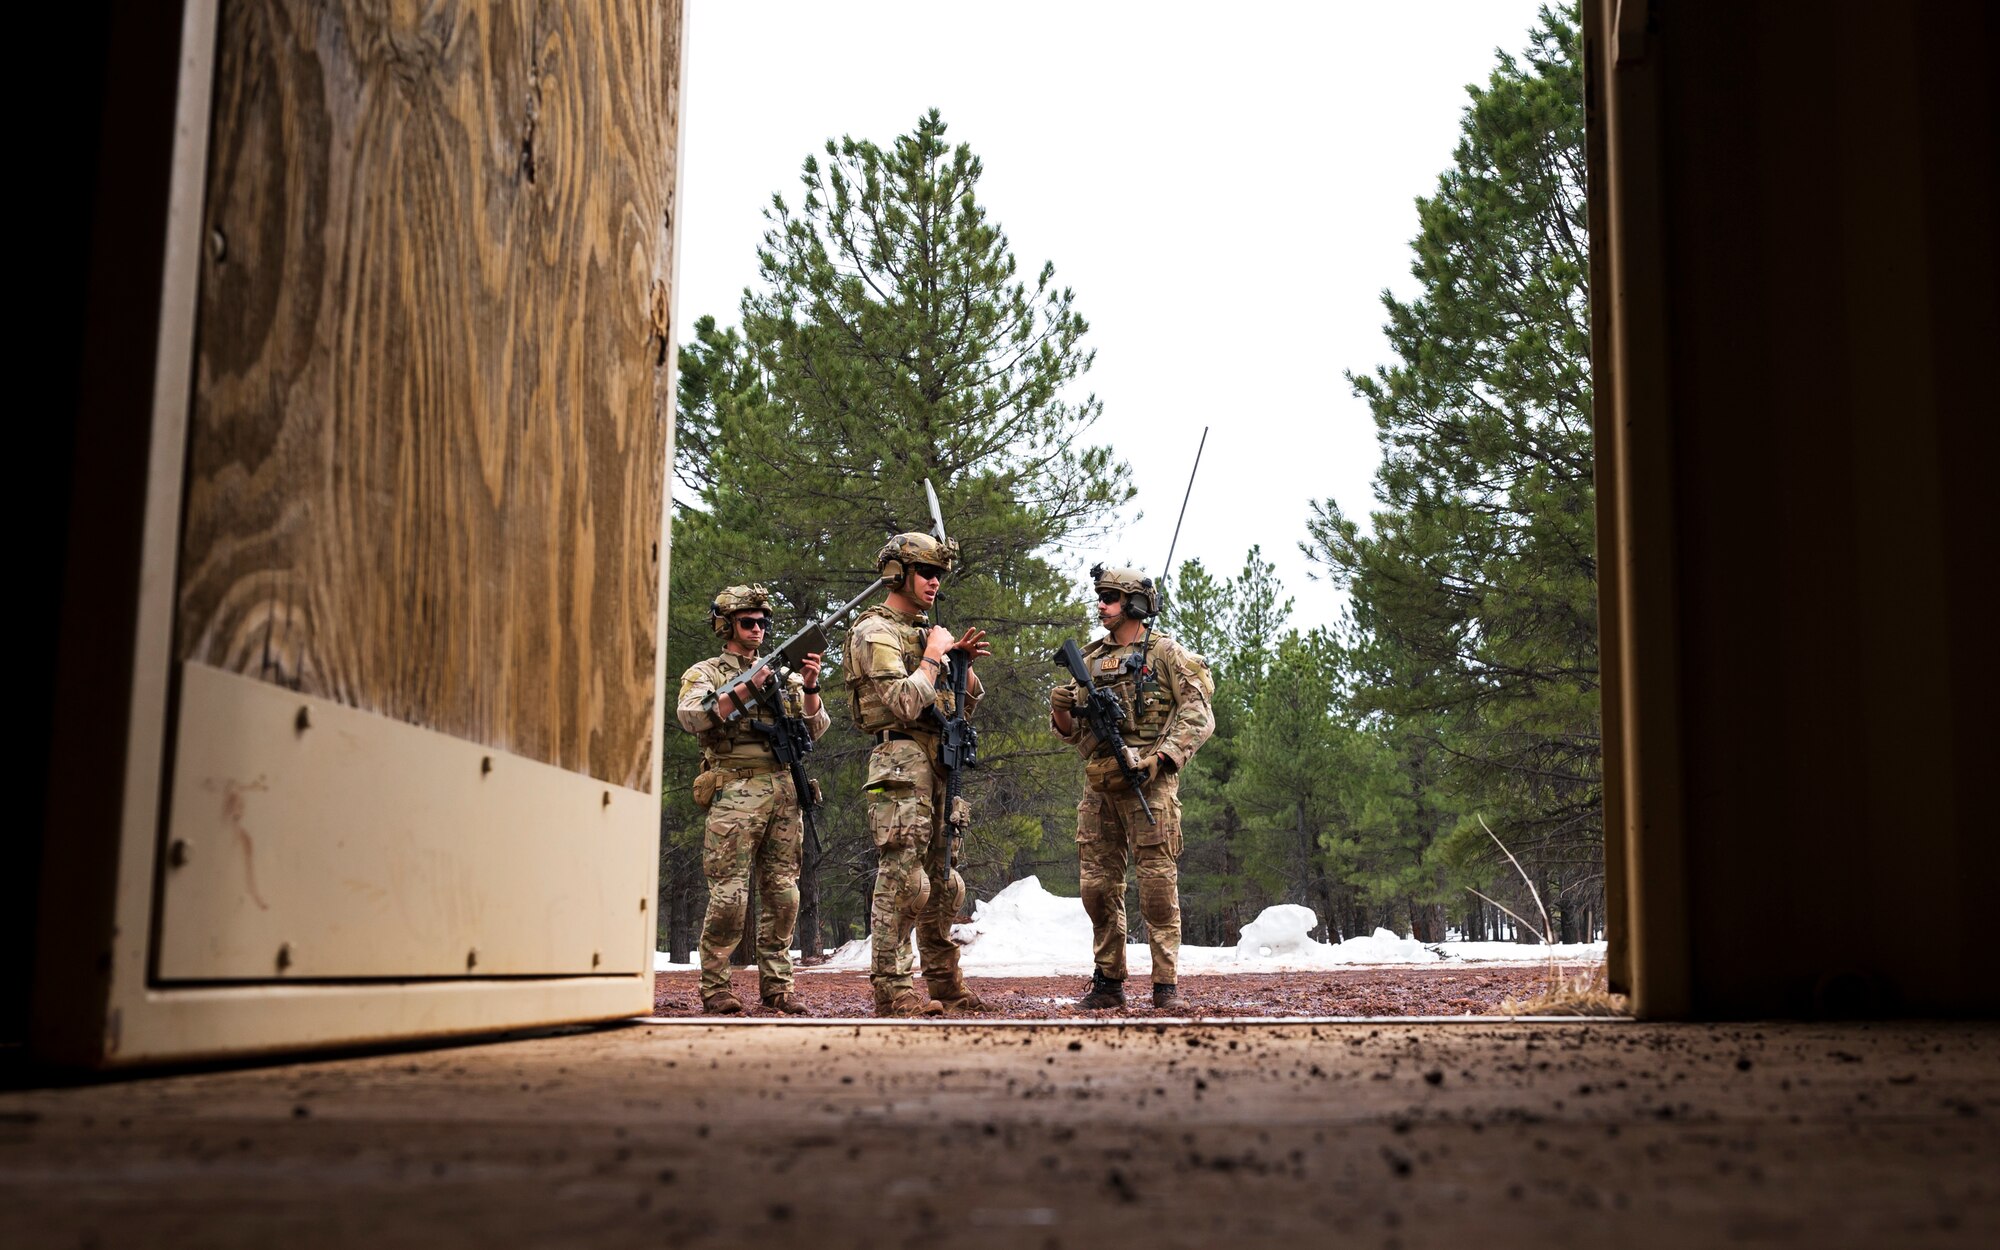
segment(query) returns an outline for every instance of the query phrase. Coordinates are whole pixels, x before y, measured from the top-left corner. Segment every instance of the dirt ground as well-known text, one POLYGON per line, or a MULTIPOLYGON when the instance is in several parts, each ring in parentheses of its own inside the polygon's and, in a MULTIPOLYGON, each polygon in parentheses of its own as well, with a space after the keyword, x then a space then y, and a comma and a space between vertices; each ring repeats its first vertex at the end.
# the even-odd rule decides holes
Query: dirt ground
MULTIPOLYGON (((1545 965, 1462 965, 1442 967, 1373 967, 1326 971, 1184 976, 1179 984, 1183 1004, 1171 1012, 1176 1017, 1203 1019, 1231 1018, 1455 1016, 1488 1014, 1508 998, 1526 999, 1543 987, 1551 974, 1545 965)), ((1135 977, 1128 985, 1128 1007, 1117 1011, 1084 1011, 1075 1002, 1089 986, 1086 975, 1050 977, 973 977, 969 983, 993 1008, 984 1019, 1151 1018, 1150 983, 1135 977)), ((875 1015, 866 973, 803 970, 795 978, 796 990, 813 1017, 866 1018, 875 1015)), ((662 1017, 701 1015, 696 973, 675 971, 655 975, 655 1012, 662 1017)), ((755 970, 737 968, 731 984, 752 1015, 777 1015, 758 1006, 755 970)), ((1562 967, 1572 977, 1596 965, 1571 964, 1562 967)))
POLYGON ((1970 1250, 2000 1243, 2000 1031, 1989 1025, 1660 1025, 1637 1022, 1294 1023, 1232 1019, 1177 1025, 1135 1017, 1066 1024, 806 1022, 796 1027, 683 1020, 385 1054, 0 1091, 0 1246, 235 1250, 739 1247, 878 1250, 949 1245, 955 1250, 1169 1250, 1272 1246, 1370 1250, 1598 1246, 1643 1250, 1736 1245, 1788 1250, 1970 1250))

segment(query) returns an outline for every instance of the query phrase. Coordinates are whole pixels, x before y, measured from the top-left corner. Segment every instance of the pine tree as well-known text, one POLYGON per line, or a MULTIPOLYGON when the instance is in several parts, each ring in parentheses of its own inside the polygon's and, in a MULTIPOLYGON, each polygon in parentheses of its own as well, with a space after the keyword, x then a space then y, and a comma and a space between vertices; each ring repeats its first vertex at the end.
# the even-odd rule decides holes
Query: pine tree
POLYGON ((1370 717, 1422 781, 1420 798, 1460 812, 1458 837, 1485 837, 1471 817, 1482 813, 1518 853, 1562 877, 1557 888, 1588 893, 1601 878, 1602 842, 1593 484, 1581 62, 1574 10, 1545 10, 1522 59, 1503 55, 1485 87, 1473 89, 1454 163, 1431 197, 1421 200, 1413 270, 1422 292, 1410 302, 1383 295, 1395 363, 1349 380, 1374 413, 1384 454, 1369 535, 1329 500, 1316 508, 1306 550, 1348 586, 1361 635, 1357 711, 1370 717))
POLYGON ((1250 836, 1231 787, 1240 766, 1242 738, 1292 607, 1276 578, 1274 565, 1253 545, 1237 578, 1218 580, 1197 560, 1185 561, 1163 587, 1163 629, 1207 658, 1215 681, 1215 732, 1192 761, 1181 790, 1184 849, 1180 872, 1184 935, 1197 935, 1208 944, 1233 945, 1245 923, 1284 891, 1249 870, 1250 836))

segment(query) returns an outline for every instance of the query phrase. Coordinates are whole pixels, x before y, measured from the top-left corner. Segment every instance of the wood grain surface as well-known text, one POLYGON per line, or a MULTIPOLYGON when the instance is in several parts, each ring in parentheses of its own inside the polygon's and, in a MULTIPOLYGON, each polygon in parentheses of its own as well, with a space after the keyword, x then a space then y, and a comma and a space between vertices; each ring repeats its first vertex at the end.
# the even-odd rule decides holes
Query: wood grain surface
POLYGON ((657 601, 663 589, 660 518, 671 434, 670 284, 682 26, 679 0, 476 3, 325 3, 225 0, 221 14, 177 622, 177 654, 628 786, 650 791, 657 601))

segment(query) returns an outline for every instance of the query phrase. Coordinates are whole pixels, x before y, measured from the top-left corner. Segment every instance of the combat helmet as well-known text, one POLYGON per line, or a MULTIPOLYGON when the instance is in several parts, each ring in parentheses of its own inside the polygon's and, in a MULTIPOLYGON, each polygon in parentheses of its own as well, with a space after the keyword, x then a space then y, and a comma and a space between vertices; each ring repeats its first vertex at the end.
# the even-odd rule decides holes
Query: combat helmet
POLYGON ((709 615, 711 628, 718 637, 726 638, 730 637, 730 619, 736 613, 761 608, 768 609, 771 602, 770 591, 760 584, 730 586, 719 592, 711 602, 709 615))
POLYGON ((1153 616, 1157 608, 1157 602, 1154 581, 1140 570, 1127 567, 1109 567, 1099 564, 1091 568, 1090 573, 1097 591, 1116 590, 1124 595, 1127 615, 1136 620, 1143 620, 1153 616))
POLYGON ((903 588, 907 569, 916 565, 932 565, 948 571, 956 561, 959 551, 957 540, 940 541, 930 534, 919 532, 905 532, 891 537, 877 555, 877 570, 893 590, 903 588))

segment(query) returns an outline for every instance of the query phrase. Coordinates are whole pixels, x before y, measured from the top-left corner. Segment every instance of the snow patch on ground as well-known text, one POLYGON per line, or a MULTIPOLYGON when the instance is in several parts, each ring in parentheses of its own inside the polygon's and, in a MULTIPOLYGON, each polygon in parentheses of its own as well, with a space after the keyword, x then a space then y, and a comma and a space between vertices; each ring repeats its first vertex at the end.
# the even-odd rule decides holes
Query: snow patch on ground
MULTIPOLYGON (((1309 908, 1294 903, 1269 907, 1243 929, 1236 947, 1181 947, 1180 973, 1194 975, 1327 969, 1336 967, 1453 963, 1538 963, 1553 959, 1575 962, 1602 961, 1606 949, 1603 942, 1548 946, 1503 942, 1447 942, 1427 945, 1384 929, 1332 945, 1310 937, 1319 920, 1309 908)), ((989 900, 976 900, 971 921, 953 926, 963 972, 973 976, 1089 975, 1091 968, 1091 927, 1080 898, 1049 893, 1035 877, 1013 882, 989 900)), ((846 942, 823 963, 799 971, 868 971, 871 962, 868 938, 846 942)), ((1141 942, 1127 946, 1128 977, 1138 981, 1151 978, 1150 950, 1141 942)), ((658 971, 686 971, 699 965, 673 962, 662 952, 654 964, 658 971)))

